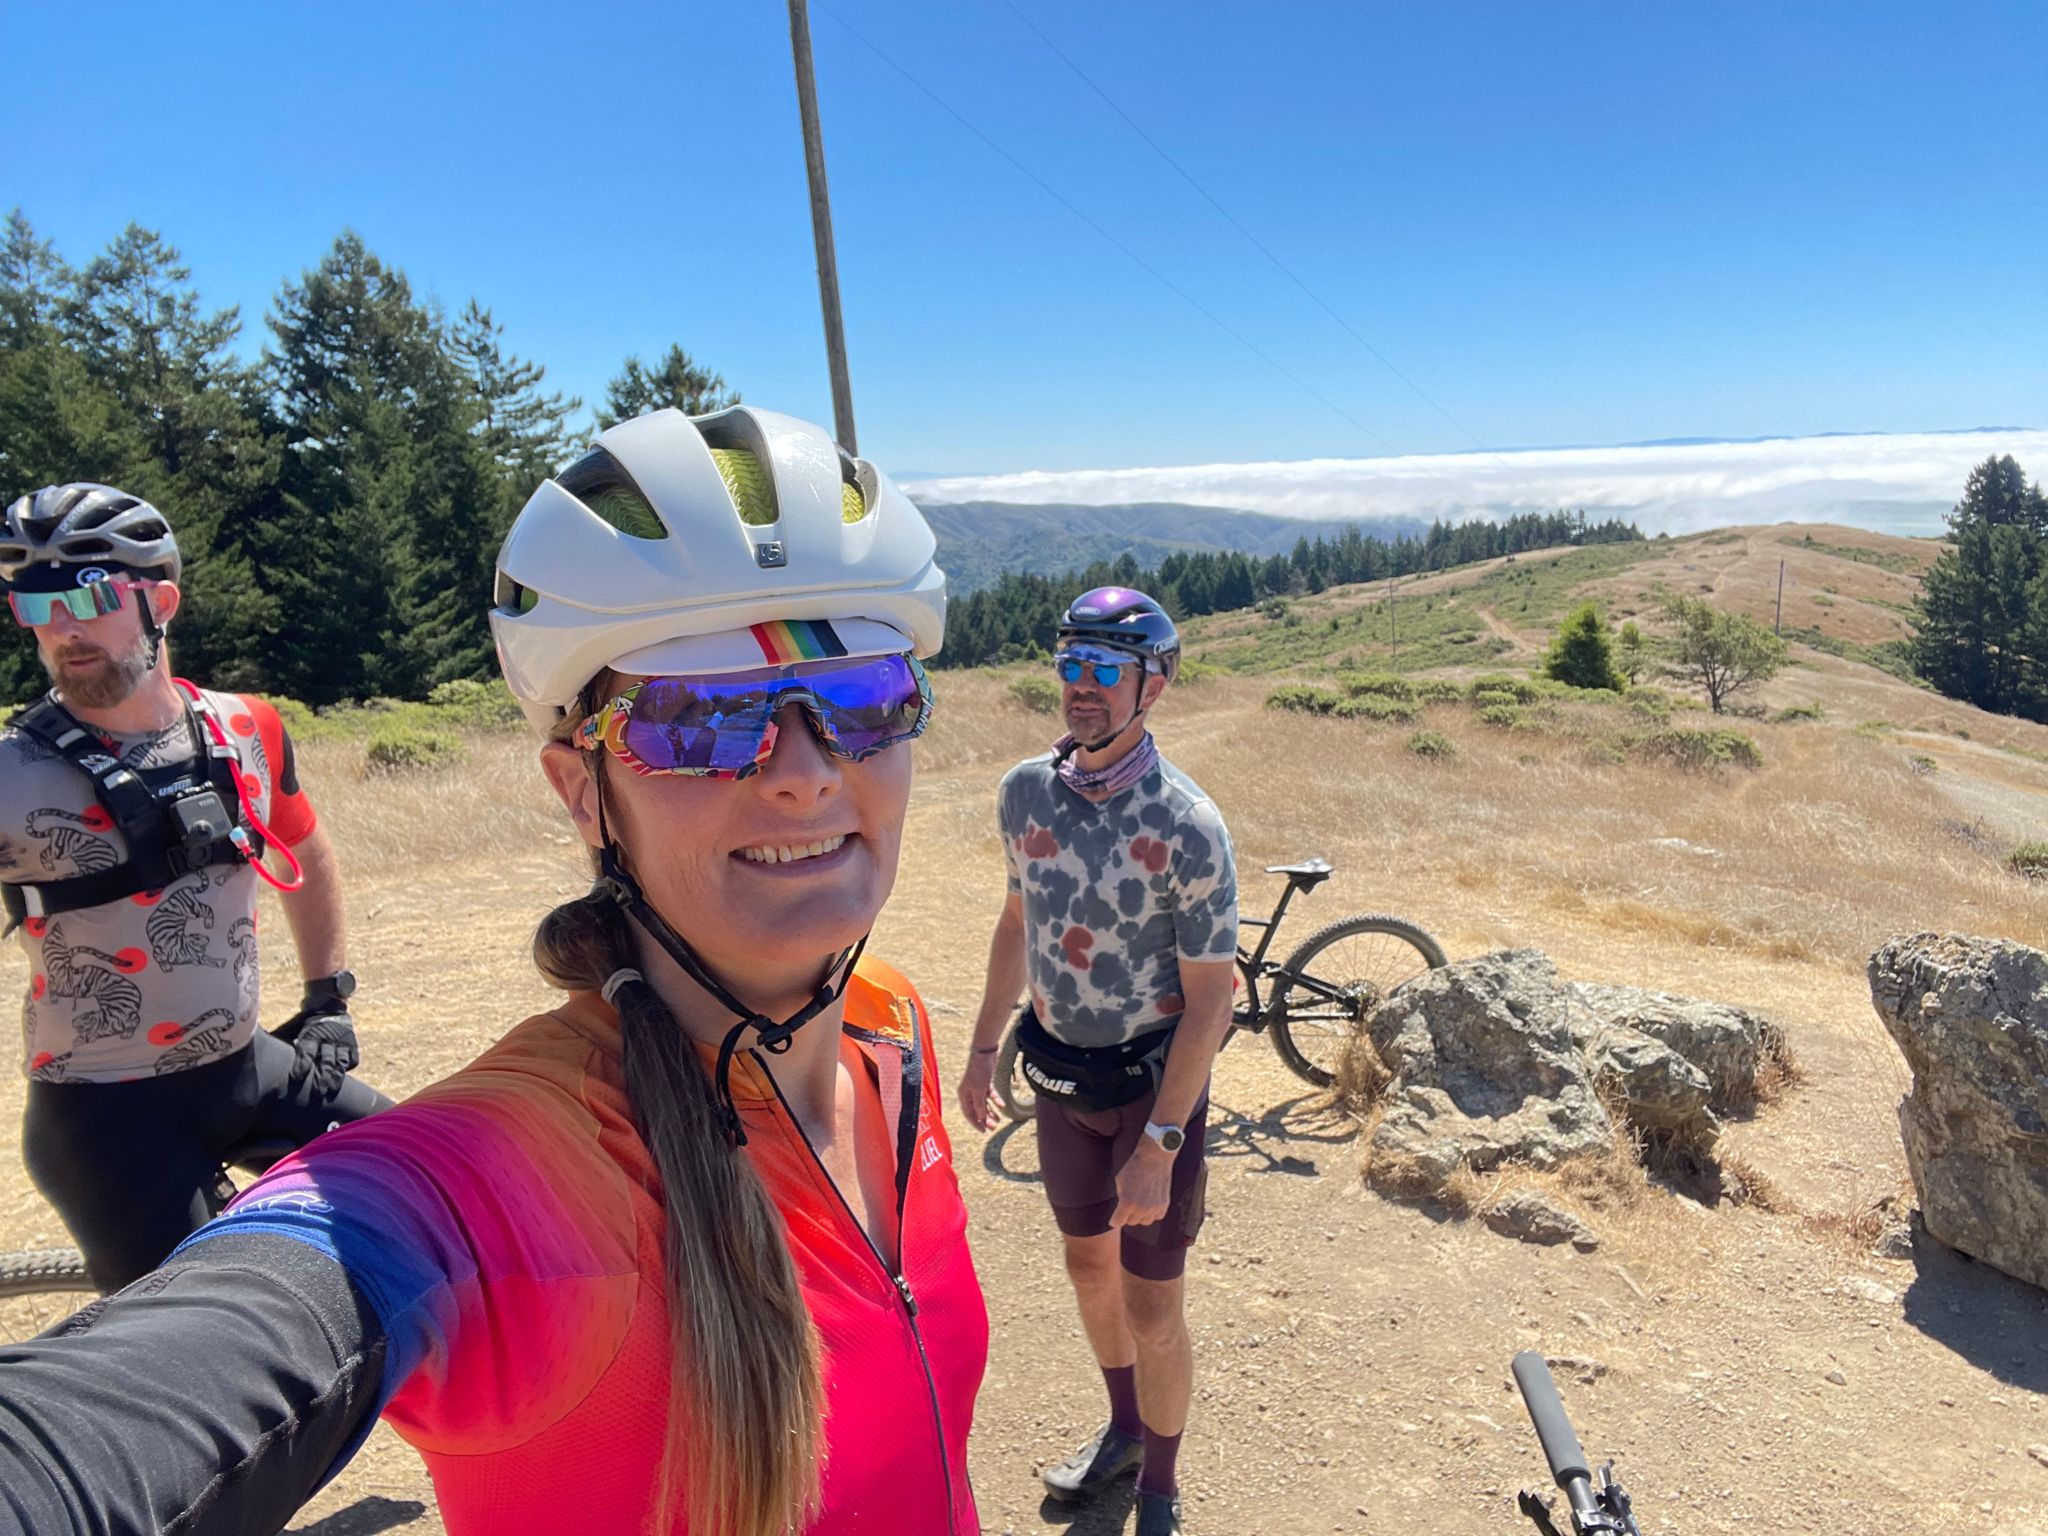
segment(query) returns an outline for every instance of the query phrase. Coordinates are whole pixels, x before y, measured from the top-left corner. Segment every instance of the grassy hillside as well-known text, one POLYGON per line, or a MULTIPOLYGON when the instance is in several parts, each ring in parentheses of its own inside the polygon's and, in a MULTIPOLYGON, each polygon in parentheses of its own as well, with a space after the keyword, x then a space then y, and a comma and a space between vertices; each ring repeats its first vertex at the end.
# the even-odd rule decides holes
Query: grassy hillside
POLYGON ((1542 651, 1565 613, 1588 598, 1598 601, 1612 622, 1635 616, 1652 623, 1659 591, 1701 596, 1767 624, 1774 620, 1780 563, 1784 566, 1783 630, 1798 652, 1819 652, 1849 661, 1897 671, 1896 645, 1910 634, 1907 616, 1924 572, 1940 551, 1936 540, 1902 538, 1831 525, 1783 525, 1719 530, 1683 538, 1534 552, 1386 585, 1344 587, 1290 600, 1284 617, 1238 612, 1193 621, 1187 626, 1192 654, 1231 671, 1483 668, 1525 665, 1542 651))

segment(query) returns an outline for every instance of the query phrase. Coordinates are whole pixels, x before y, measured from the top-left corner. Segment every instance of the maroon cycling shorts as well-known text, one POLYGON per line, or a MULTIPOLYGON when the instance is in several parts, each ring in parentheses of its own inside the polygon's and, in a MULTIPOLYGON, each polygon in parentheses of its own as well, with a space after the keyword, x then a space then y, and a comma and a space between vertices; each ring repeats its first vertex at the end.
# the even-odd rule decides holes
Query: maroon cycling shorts
MULTIPOLYGON (((1091 1237, 1107 1233, 1117 1202, 1115 1176, 1136 1148, 1155 1101, 1149 1093, 1124 1107, 1095 1111, 1075 1109, 1041 1094, 1036 1105, 1036 1133, 1042 1179, 1060 1231, 1068 1236, 1091 1237)), ((1162 1281, 1179 1277, 1205 1217, 1206 1170, 1205 1139, 1207 1096, 1205 1092, 1184 1127, 1185 1141, 1173 1164, 1167 1215, 1145 1226, 1121 1228, 1121 1260, 1124 1270, 1143 1279, 1162 1281)))

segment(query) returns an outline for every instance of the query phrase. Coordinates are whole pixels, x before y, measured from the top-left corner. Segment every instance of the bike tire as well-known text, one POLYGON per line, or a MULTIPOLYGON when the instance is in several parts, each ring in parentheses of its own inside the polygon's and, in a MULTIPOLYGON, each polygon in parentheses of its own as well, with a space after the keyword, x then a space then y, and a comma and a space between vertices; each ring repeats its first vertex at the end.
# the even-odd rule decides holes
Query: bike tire
POLYGON ((1417 976, 1448 963, 1441 946, 1426 931, 1404 920, 1383 914, 1359 914, 1331 922, 1310 935, 1286 960, 1272 1007, 1272 1039, 1279 1055, 1292 1072, 1317 1088, 1332 1085, 1342 1054, 1372 1009, 1417 976), (1347 996, 1340 1006, 1299 984, 1302 977, 1347 996), (1351 975, 1323 974, 1316 969, 1317 958, 1324 957, 1324 972, 1334 964, 1351 975), (1353 940, 1369 941, 1360 949, 1338 948, 1353 940))
POLYGON ((17 1342, 33 1337, 71 1314, 89 1298, 98 1294, 79 1252, 69 1247, 0 1253, 0 1343, 17 1342))
POLYGON ((1005 1033, 997 1059, 994 1081, 997 1094, 1006 1112, 1014 1122, 1026 1122, 1034 1119, 1037 1100, 1036 1093, 1022 1069, 1020 1050, 1018 1022, 1014 1019, 1005 1033))

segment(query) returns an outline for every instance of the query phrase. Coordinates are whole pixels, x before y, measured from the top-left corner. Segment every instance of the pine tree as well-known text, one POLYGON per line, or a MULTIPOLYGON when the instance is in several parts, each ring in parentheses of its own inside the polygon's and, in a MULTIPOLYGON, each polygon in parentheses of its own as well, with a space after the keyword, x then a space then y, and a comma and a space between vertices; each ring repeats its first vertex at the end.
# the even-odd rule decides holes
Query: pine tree
POLYGON ((657 368, 648 370, 636 355, 627 359, 620 374, 609 382, 605 402, 596 415, 601 429, 662 407, 674 407, 692 415, 705 414, 740 402, 738 391, 729 392, 722 376, 694 362, 680 346, 671 344, 657 368))
POLYGON ((2010 456, 1988 458, 1970 473, 1963 497, 1947 518, 1952 543, 1924 577, 1909 654, 1915 670, 1940 692, 1995 712, 2048 718, 2048 650, 2042 643, 2041 597, 2048 592, 2048 498, 2010 456))
POLYGON ((1623 691, 1627 683, 1615 666, 1612 642, 1595 603, 1588 602, 1575 609, 1560 628, 1545 659, 1545 676, 1578 688, 1623 691))

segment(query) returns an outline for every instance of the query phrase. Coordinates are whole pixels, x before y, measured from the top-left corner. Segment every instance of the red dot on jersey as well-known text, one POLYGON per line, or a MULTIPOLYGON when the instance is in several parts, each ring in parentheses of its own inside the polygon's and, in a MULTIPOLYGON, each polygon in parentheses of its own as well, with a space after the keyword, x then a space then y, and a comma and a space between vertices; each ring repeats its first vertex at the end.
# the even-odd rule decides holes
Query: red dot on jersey
POLYGON ((134 904, 145 907, 154 906, 162 899, 163 891, 159 890, 148 890, 136 893, 130 898, 134 904))
POLYGON ((35 974, 31 981, 31 997, 40 1001, 47 993, 47 977, 43 974, 35 974))
POLYGON ((162 1047, 167 1047, 175 1044, 186 1034, 185 1025, 176 1021, 163 1021, 152 1026, 148 1032, 147 1037, 152 1044, 162 1047))
POLYGON ((125 974, 134 974, 146 968, 148 958, 144 951, 136 947, 127 947, 117 952, 113 958, 115 968, 125 974))
POLYGON ((24 926, 30 938, 41 939, 47 933, 49 925, 48 919, 41 917, 32 917, 25 920, 24 926))
POLYGON ((111 829, 114 823, 111 814, 102 806, 95 805, 87 808, 81 815, 81 822, 87 829, 97 832, 103 832, 111 829))
POLYGON ((37 1054, 30 1062, 29 1067, 32 1072, 41 1070, 55 1060, 54 1054, 46 1051, 37 1054))
POLYGON ((230 724, 235 733, 245 737, 253 734, 256 729, 256 723, 253 717, 246 713, 241 713, 231 717, 230 724))

